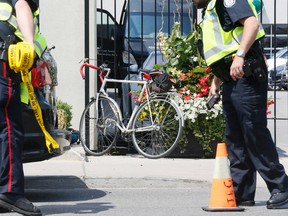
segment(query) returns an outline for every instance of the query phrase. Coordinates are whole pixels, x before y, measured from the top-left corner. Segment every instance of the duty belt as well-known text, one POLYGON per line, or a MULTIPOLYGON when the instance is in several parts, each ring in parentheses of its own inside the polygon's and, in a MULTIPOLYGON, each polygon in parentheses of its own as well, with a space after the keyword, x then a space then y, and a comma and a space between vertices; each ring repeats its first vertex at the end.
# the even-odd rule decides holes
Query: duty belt
POLYGON ((0 45, 0 60, 5 61, 7 62, 8 56, 8 50, 9 46, 15 42, 15 36, 13 35, 8 35, 5 40, 2 40, 1 38, 0 45))
MULTIPOLYGON (((5 50, 3 49, 4 45, 4 42, 2 41, 0 41, 0 60, 4 59, 5 50)), ((7 57, 6 58, 7 60, 7 57)))
POLYGON ((211 65, 210 66, 212 70, 212 73, 219 78, 224 82, 228 82, 232 81, 232 79, 230 75, 230 68, 233 61, 233 54, 229 55, 216 62, 211 65))

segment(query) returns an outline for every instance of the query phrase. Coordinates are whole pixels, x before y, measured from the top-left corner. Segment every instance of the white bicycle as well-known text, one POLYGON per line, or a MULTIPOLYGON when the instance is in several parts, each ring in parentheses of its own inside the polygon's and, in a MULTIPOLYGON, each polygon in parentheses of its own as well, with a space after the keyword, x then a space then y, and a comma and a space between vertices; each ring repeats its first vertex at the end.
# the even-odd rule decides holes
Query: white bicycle
POLYGON ((102 84, 98 93, 90 101, 86 106, 82 114, 80 121, 80 137, 81 143, 84 149, 89 155, 100 156, 108 152, 115 144, 119 135, 131 138, 135 148, 139 153, 145 157, 153 159, 165 157, 171 153, 177 145, 182 133, 184 124, 183 115, 178 106, 172 98, 172 96, 176 92, 158 93, 150 91, 150 82, 149 80, 152 76, 144 72, 146 78, 151 77, 146 80, 135 81, 131 80, 121 80, 109 78, 110 69, 85 63, 80 66, 80 70, 83 80, 85 77, 83 71, 83 67, 89 67, 101 72, 99 75, 102 84), (142 87, 128 123, 124 125, 121 111, 116 101, 108 95, 105 89, 107 82, 135 84, 141 85, 142 87))

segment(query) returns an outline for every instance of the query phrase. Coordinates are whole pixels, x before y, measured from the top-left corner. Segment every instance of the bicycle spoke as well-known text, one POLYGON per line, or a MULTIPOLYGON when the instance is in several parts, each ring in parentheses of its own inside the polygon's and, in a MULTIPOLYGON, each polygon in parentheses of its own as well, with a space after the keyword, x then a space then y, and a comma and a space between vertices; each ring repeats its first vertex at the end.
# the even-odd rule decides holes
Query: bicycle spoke
POLYGON ((140 107, 138 112, 135 116, 133 126, 132 139, 135 146, 138 151, 145 156, 149 158, 157 158, 162 157, 169 154, 176 146, 182 131, 181 118, 180 110, 166 99, 154 99, 149 102, 148 101, 140 107), (149 129, 153 128, 153 130, 146 130, 149 129))
POLYGON ((90 102, 87 106, 82 115, 80 123, 80 139, 83 147, 86 152, 92 155, 98 156, 104 154, 110 150, 116 141, 119 131, 118 127, 115 125, 119 121, 117 113, 117 109, 113 103, 110 98, 100 96, 97 104, 95 100, 90 102))

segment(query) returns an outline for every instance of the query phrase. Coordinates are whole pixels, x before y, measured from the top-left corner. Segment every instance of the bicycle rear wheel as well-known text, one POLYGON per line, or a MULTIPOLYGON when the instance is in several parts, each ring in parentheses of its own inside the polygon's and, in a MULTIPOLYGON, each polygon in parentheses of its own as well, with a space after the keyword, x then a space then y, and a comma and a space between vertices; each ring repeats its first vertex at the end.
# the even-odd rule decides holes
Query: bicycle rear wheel
POLYGON ((175 102, 169 99, 165 98, 154 98, 149 101, 147 101, 142 104, 137 111, 133 119, 132 126, 133 131, 132 134, 132 140, 137 151, 144 156, 148 158, 155 159, 164 157, 170 154, 174 149, 176 147, 182 133, 183 120, 182 114, 175 102))
POLYGON ((113 102, 113 100, 107 97, 100 95, 97 103, 96 98, 89 102, 82 114, 80 121, 80 126, 79 130, 81 143, 85 151, 89 154, 95 156, 100 156, 105 154, 112 148, 116 141, 119 133, 119 129, 116 125, 116 123, 119 123, 119 120, 117 112, 117 108, 113 102))

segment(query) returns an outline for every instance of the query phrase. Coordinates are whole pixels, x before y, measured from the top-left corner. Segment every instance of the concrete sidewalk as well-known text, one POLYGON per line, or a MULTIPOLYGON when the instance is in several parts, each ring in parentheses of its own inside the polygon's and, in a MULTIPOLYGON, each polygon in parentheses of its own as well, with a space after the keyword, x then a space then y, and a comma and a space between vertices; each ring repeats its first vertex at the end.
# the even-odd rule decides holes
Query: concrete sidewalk
MULTIPOLYGON (((194 181, 212 182, 215 163, 215 159, 181 159, 165 158, 153 160, 154 159, 148 159, 136 154, 121 156, 104 156, 98 157, 90 156, 86 156, 81 145, 73 145, 70 151, 67 152, 61 156, 50 160, 41 162, 24 164, 25 175, 48 175, 52 176, 63 175, 74 175, 86 179, 92 178, 105 179, 152 179, 194 181)), ((281 149, 280 160, 288 172, 288 158, 285 153, 285 150, 281 149)), ((257 187, 267 187, 261 177, 259 177, 257 187)))

